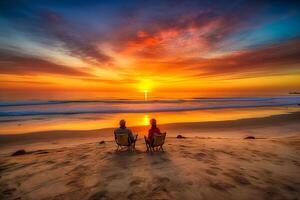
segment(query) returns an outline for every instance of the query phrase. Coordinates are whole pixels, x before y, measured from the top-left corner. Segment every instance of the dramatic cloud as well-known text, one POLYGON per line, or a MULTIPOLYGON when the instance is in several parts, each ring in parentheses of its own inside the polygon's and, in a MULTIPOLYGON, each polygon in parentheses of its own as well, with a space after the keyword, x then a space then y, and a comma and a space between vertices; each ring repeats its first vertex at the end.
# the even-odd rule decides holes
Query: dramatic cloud
POLYGON ((56 13, 51 12, 47 12, 42 15, 41 24, 44 28, 44 31, 51 36, 55 37, 58 41, 62 43, 64 48, 71 54, 75 56, 78 56, 85 60, 90 61, 101 63, 105 62, 110 61, 110 57, 104 54, 101 49, 97 47, 97 40, 88 38, 86 35, 90 33, 84 32, 79 33, 74 30, 77 30, 66 22, 56 13))
POLYGON ((300 39, 296 39, 279 45, 274 45, 254 50, 249 50, 240 52, 227 56, 215 59, 207 59, 200 62, 198 69, 202 71, 201 76, 215 76, 227 74, 239 74, 241 77, 243 74, 249 76, 249 73, 255 73, 259 75, 265 75, 264 73, 273 74, 271 73, 275 71, 282 70, 281 71, 295 68, 299 70, 300 56, 300 39))
POLYGON ((27 57, 23 55, 17 55, 1 52, 0 53, 0 74, 10 74, 29 75, 52 74, 56 74, 68 76, 90 76, 90 74, 62 65, 56 64, 52 62, 39 58, 31 57, 27 57))
POLYGON ((143 57, 150 58, 156 58, 163 55, 166 56, 181 53, 189 54, 197 52, 201 54, 214 50, 220 46, 224 40, 233 34, 250 28, 260 23, 253 21, 261 11, 265 4, 258 6, 252 3, 240 4, 235 4, 231 7, 215 8, 215 6, 202 6, 193 2, 181 5, 167 4, 159 5, 154 8, 150 6, 145 8, 144 12, 137 12, 131 17, 123 19, 124 23, 117 27, 120 31, 116 30, 112 36, 114 44, 117 44, 117 49, 127 54, 132 54, 143 57), (157 10, 161 11, 158 14, 157 10))
MULTIPOLYGON (((40 10, 24 9, 26 11, 12 10, 17 13, 12 17, 16 23, 13 23, 12 27, 26 33, 26 37, 28 37, 32 40, 49 46, 55 48, 59 51, 70 55, 76 57, 80 58, 87 62, 90 62, 99 64, 103 64, 111 61, 111 58, 102 51, 98 46, 99 34, 97 37, 93 37, 94 32, 93 31, 82 29, 80 26, 79 28, 74 25, 73 26, 74 22, 65 20, 63 16, 56 12, 51 11, 47 10, 40 10)), ((9 13, 10 18, 11 13, 9 13)))

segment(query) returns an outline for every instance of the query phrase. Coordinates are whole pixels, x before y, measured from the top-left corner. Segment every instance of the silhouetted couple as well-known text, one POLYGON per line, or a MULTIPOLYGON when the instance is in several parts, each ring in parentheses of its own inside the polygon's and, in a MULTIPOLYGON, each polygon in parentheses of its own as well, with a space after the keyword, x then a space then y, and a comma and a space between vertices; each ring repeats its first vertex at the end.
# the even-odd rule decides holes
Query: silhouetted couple
MULTIPOLYGON (((130 129, 126 127, 126 121, 121 119, 119 123, 120 127, 114 130, 115 138, 116 138, 118 134, 127 134, 128 136, 128 141, 129 145, 135 145, 135 143, 137 139, 138 135, 134 135, 130 129)), ((145 142, 147 146, 147 150, 151 144, 152 140, 155 135, 161 135, 161 131, 160 130, 157 126, 157 122, 156 119, 151 119, 150 122, 151 127, 148 132, 148 136, 144 136, 145 142)))

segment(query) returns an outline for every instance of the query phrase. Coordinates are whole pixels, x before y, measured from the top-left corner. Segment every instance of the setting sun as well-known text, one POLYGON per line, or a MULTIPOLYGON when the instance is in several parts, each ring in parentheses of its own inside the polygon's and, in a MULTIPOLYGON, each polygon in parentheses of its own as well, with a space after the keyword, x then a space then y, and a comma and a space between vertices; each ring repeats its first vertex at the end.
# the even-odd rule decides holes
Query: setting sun
POLYGON ((148 100, 148 95, 151 91, 153 87, 153 81, 150 79, 142 79, 139 84, 139 90, 144 93, 144 100, 148 100))
POLYGON ((153 81, 150 79, 142 79, 139 84, 139 89, 144 92, 145 91, 151 92, 150 91, 152 90, 153 86, 153 81))

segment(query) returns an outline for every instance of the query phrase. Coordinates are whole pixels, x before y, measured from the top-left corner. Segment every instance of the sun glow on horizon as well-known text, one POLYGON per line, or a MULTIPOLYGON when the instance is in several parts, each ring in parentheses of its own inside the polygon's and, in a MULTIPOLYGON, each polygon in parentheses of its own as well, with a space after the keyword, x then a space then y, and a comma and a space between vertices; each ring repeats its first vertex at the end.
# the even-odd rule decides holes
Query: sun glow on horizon
POLYGON ((148 115, 144 115, 143 120, 143 125, 149 125, 149 122, 150 120, 148 115))
POLYGON ((139 90, 141 90, 144 94, 144 100, 147 101, 148 99, 149 92, 152 90, 153 86, 153 81, 150 79, 142 79, 139 84, 139 90))

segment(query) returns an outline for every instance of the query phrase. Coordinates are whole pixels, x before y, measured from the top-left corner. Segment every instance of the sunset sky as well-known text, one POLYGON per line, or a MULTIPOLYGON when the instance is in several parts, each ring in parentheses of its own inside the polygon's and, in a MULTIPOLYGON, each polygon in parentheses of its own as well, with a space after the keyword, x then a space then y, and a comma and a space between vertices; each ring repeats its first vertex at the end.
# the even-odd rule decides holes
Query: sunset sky
POLYGON ((57 92, 78 92, 82 94, 96 93, 101 97, 132 98, 143 98, 143 92, 147 90, 150 97, 173 98, 221 96, 246 96, 287 95, 290 91, 300 91, 300 4, 292 1, 179 1, 175 0, 165 1, 132 1, 128 0, 112 1, 84 1, 18 0, 1 0, 0 5, 0 87, 2 99, 13 93, 19 99, 35 94, 57 92))

